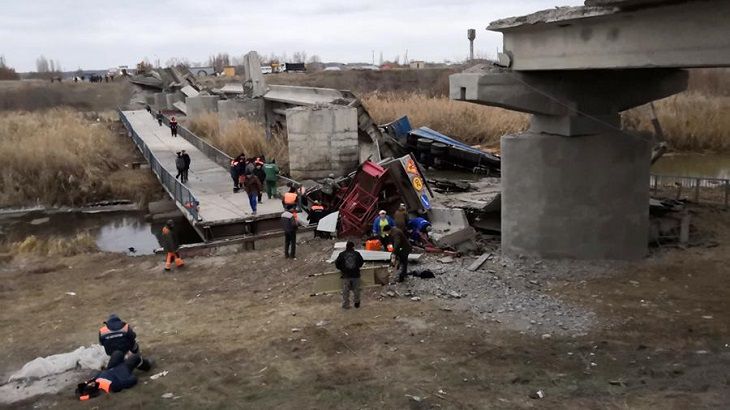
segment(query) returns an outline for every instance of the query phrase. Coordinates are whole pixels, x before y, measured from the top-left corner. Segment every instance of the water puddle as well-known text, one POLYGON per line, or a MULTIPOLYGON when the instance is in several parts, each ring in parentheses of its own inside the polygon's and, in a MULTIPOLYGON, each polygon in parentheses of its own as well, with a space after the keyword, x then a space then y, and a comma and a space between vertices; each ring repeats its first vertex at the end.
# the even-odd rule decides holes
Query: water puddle
MULTIPOLYGON (((143 212, 84 213, 78 212, 48 213, 40 211, 35 211, 19 216, 10 216, 0 217, 0 241, 8 243, 23 241, 26 237, 33 235, 41 239, 53 237, 72 237, 78 234, 87 233, 93 237, 99 249, 105 252, 123 253, 131 255, 151 255, 160 245, 158 237, 164 223, 152 223, 145 220, 143 212)), ((179 232, 181 243, 186 244, 200 242, 200 238, 187 221, 179 217, 175 222, 179 232)))

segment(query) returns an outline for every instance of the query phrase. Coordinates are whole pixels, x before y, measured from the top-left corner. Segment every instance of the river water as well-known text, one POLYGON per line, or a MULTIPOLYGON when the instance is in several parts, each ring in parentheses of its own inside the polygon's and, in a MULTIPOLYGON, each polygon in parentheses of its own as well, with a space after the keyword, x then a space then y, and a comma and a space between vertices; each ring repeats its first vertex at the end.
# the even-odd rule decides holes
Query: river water
MULTIPOLYGON (((88 233, 93 237, 99 249, 106 252, 125 253, 131 255, 146 255, 153 254, 155 249, 160 247, 158 237, 162 228, 162 223, 153 223, 146 221, 142 212, 127 212, 83 213, 79 212, 47 213, 40 211, 35 211, 18 216, 0 216, 0 240, 9 243, 21 241, 32 234, 39 238, 60 237, 71 237, 81 233, 88 233)), ((175 220, 180 233, 180 243, 195 243, 201 240, 188 223, 182 217, 175 220)))
POLYGON ((712 178, 730 179, 730 154, 667 154, 658 160, 652 168, 652 173, 661 175, 684 176, 712 178))

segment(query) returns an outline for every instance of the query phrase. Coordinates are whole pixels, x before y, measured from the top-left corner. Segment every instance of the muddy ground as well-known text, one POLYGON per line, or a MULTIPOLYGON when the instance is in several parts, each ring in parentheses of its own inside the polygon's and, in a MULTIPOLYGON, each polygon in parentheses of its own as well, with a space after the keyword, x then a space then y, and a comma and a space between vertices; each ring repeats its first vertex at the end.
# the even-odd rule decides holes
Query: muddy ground
MULTIPOLYGON (((95 342, 97 329, 108 313, 115 312, 135 326, 143 353, 157 359, 156 371, 169 370, 169 375, 153 381, 144 374, 138 387, 80 404, 73 398, 72 389, 14 405, 19 408, 275 408, 290 409, 567 408, 585 409, 624 408, 728 408, 730 404, 730 212, 698 207, 695 222, 709 246, 655 249, 647 259, 636 263, 557 264, 551 261, 535 273, 543 285, 531 290, 561 301, 566 310, 584 309, 593 313, 592 326, 579 332, 553 330, 542 323, 537 333, 511 322, 530 323, 532 310, 498 316, 481 315, 468 307, 469 297, 446 298, 420 291, 417 278, 397 287, 368 289, 361 309, 341 310, 338 295, 311 297, 312 281, 308 274, 332 270, 324 261, 331 253, 332 241, 309 239, 299 247, 299 260, 285 260, 279 247, 231 255, 189 258, 187 268, 169 274, 162 271, 162 258, 96 254, 57 259, 15 258, 0 265, 0 326, 3 346, 0 356, 0 376, 4 377, 35 357, 64 352, 95 342), (537 390, 545 391, 543 400, 528 397, 537 390), (402 296, 386 296, 389 289, 402 296), (175 398, 161 398, 171 392, 175 398)), ((515 272, 514 281, 530 280, 528 267, 541 261, 507 263, 498 258, 471 275, 496 275, 507 281, 515 272)), ((439 276, 447 274, 451 265, 445 263, 439 276)), ((439 257, 429 256, 427 263, 434 264, 439 257)))

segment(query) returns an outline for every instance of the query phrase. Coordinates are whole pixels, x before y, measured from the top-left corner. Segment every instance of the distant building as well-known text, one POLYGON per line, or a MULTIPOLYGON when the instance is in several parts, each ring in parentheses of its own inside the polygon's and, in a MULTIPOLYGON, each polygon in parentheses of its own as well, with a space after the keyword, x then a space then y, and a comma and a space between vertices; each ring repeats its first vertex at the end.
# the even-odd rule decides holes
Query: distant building
POLYGON ((410 64, 410 68, 413 69, 422 69, 426 68, 426 63, 423 61, 411 61, 410 64))
POLYGON ((225 66, 223 72, 224 76, 229 77, 234 77, 236 74, 236 67, 234 66, 225 66))
POLYGON ((215 68, 213 67, 190 67, 190 72, 197 76, 212 76, 216 75, 215 68))

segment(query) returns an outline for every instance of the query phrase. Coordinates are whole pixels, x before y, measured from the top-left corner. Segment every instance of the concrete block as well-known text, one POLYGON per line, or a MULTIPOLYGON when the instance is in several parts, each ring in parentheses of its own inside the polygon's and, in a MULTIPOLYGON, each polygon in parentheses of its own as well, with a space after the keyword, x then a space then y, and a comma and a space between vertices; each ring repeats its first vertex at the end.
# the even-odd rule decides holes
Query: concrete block
POLYGON ((266 83, 261 70, 261 61, 256 51, 252 51, 243 56, 244 68, 244 86, 250 86, 252 91, 251 97, 261 97, 267 92, 266 83))
POLYGON ((185 98, 185 95, 180 92, 175 92, 171 93, 167 93, 165 94, 166 102, 168 109, 175 109, 175 103, 179 102, 183 102, 185 98))
POLYGON ((166 93, 162 92, 159 92, 154 94, 154 103, 153 105, 156 110, 165 110, 169 109, 167 104, 166 93))
POLYGON ((264 124, 264 100, 260 99, 238 99, 222 100, 218 101, 219 126, 221 131, 225 131, 228 127, 235 123, 236 119, 243 118, 256 123, 264 124))
POLYGON ((331 173, 342 175, 349 173, 358 166, 357 109, 349 107, 332 105, 325 107, 299 107, 286 110, 289 149, 290 171, 293 178, 297 179, 308 178, 322 178, 331 173))
POLYGON ((186 100, 187 116, 192 119, 197 118, 207 113, 213 112, 217 112, 219 96, 199 95, 194 97, 187 97, 186 100))
POLYGON ((502 219, 501 224, 503 253, 544 257, 560 257, 584 259, 612 259, 633 260, 643 258, 647 252, 649 211, 649 197, 648 186, 651 149, 647 141, 618 133, 608 133, 578 137, 568 137, 539 133, 502 136, 502 219))

